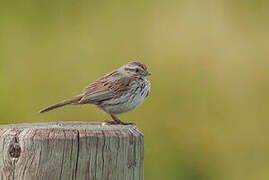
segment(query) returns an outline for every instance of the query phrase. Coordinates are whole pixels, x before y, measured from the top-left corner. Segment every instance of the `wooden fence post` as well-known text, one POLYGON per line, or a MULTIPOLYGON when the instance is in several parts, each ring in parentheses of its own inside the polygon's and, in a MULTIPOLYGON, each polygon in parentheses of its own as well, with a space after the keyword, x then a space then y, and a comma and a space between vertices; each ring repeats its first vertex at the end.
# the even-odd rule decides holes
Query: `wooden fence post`
POLYGON ((144 160, 144 135, 134 126, 110 125, 103 123, 73 122, 50 122, 46 123, 34 123, 20 124, 0 125, 0 180, 80 180, 144 180, 143 164, 144 160))

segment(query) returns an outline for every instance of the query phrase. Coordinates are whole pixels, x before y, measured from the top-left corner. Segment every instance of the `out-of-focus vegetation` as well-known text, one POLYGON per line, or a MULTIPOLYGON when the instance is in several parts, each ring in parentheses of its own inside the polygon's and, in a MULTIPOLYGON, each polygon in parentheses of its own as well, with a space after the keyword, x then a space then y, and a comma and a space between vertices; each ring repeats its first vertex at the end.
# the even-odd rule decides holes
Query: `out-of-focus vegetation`
POLYGON ((134 59, 143 60, 151 72, 152 91, 145 103, 134 111, 120 116, 124 120, 136 123, 145 135, 145 180, 152 180, 262 180, 269 179, 269 119, 269 5, 269 1, 235 1, 229 0, 211 1, 176 0, 166 1, 66 1, 62 0, 50 1, 39 1, 35 0, 23 1, 0 1, 0 124, 45 121, 103 121, 110 118, 91 105, 67 107, 41 115, 37 113, 39 109, 80 92, 89 83, 104 74, 134 59))

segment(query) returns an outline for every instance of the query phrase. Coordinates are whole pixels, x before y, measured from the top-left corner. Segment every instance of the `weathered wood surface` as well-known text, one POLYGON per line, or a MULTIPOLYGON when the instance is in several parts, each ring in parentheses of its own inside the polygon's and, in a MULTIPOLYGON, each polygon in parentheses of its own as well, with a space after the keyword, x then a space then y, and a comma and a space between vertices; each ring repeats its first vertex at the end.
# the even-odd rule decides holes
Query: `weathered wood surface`
POLYGON ((74 180, 143 180, 144 142, 143 134, 134 126, 110 125, 106 125, 102 123, 70 122, 52 122, 48 123, 36 123, 22 124, 0 125, 0 180, 74 180))

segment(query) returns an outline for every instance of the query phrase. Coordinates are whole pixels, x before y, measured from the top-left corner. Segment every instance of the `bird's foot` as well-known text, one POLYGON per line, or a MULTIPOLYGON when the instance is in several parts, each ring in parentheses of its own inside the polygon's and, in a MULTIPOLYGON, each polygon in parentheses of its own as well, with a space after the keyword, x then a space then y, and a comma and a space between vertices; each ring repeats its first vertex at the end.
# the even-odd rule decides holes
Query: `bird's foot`
POLYGON ((123 122, 118 118, 114 115, 112 114, 110 114, 112 118, 114 121, 108 122, 110 123, 116 125, 114 124, 125 125, 134 125, 134 123, 131 123, 123 122))
POLYGON ((135 123, 130 123, 119 121, 106 121, 107 124, 112 125, 135 125, 135 123))

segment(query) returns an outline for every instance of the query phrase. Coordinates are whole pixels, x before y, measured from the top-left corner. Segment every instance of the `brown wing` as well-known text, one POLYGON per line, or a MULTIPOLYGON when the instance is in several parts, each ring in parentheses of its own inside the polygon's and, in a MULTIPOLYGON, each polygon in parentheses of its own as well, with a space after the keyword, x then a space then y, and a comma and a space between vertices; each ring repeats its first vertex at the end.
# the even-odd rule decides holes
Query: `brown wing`
POLYGON ((108 79, 106 78, 102 78, 92 83, 88 86, 86 87, 84 91, 84 95, 80 101, 79 102, 80 104, 84 104, 88 103, 97 104, 101 103, 103 101, 108 100, 116 96, 120 95, 126 91, 129 90, 129 85, 132 80, 133 79, 127 78, 121 78, 114 81, 108 81, 108 79))

